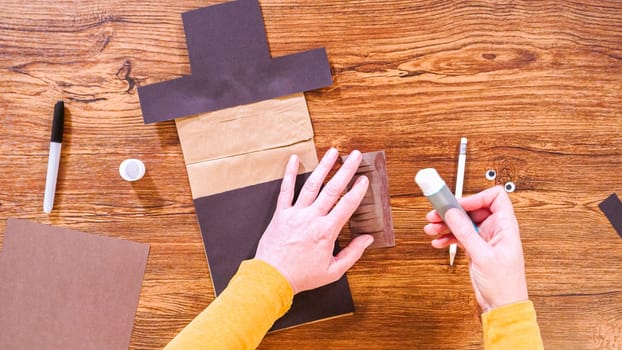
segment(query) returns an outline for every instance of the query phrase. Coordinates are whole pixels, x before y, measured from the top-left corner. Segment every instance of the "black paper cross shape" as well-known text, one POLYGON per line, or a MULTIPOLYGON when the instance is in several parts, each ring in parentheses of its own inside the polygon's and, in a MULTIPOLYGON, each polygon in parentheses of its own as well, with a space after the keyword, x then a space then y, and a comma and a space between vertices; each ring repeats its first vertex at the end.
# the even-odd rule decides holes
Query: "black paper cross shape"
POLYGON ((238 0, 182 13, 191 69, 191 75, 138 88, 138 92, 144 119, 146 124, 237 106, 315 89, 331 85, 332 80, 326 52, 321 48, 271 59, 260 7, 257 0, 238 0))

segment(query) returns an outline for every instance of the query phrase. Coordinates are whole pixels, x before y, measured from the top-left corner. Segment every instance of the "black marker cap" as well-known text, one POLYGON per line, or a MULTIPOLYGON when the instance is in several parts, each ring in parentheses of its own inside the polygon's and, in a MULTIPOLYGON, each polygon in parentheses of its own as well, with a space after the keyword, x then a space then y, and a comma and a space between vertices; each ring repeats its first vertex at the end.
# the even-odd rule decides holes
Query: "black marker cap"
POLYGON ((51 138, 52 142, 62 143, 62 139, 64 126, 64 102, 61 100, 55 104, 54 109, 54 114, 52 127, 51 138))

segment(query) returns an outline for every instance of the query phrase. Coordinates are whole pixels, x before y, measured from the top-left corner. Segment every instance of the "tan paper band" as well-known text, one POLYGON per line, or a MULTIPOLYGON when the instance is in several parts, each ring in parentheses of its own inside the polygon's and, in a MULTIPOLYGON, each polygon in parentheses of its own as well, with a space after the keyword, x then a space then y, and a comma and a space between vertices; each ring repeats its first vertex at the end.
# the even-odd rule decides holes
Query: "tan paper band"
POLYGON ((283 177, 285 167, 291 155, 296 154, 300 159, 299 173, 312 171, 318 163, 317 153, 312 139, 292 145, 250 153, 187 165, 187 170, 193 199, 278 179, 283 177))
POLYGON ((292 95, 226 109, 184 118, 176 119, 176 123, 185 161, 189 165, 205 161, 234 156, 290 145, 313 138, 313 130, 303 92, 292 95))

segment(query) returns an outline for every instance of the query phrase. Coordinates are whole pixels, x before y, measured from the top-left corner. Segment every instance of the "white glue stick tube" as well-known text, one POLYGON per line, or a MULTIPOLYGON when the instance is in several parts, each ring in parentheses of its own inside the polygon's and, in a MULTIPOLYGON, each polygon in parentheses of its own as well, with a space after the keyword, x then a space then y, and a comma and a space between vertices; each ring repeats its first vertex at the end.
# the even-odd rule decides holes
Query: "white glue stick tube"
MULTIPOLYGON (((444 222, 445 220, 445 215, 448 210, 452 208, 456 208, 460 210, 468 216, 457 200, 438 173, 435 168, 427 168, 419 171, 415 177, 415 182, 421 189, 426 197, 430 202, 444 222)), ((477 227, 474 225, 477 232, 477 227)))

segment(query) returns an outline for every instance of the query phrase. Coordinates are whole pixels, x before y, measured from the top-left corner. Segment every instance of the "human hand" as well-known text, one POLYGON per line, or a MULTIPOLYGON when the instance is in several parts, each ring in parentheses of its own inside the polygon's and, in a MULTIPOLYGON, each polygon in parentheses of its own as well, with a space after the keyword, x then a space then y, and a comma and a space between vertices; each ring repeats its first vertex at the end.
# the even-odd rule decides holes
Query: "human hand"
POLYGON ((434 210, 427 214, 426 218, 430 223, 423 228, 428 235, 437 236, 431 243, 436 248, 445 248, 452 243, 458 243, 465 249, 469 259, 470 274, 477 301, 485 312, 497 307, 521 301, 528 301, 528 294, 524 266, 524 260, 518 225, 510 199, 501 186, 496 186, 469 197, 460 200, 462 207, 469 213, 470 219, 458 209, 451 209, 445 213, 446 223, 443 223, 438 213, 434 210), (479 234, 475 231, 472 221, 478 226, 479 234))
POLYGON ((277 269, 288 281, 296 294, 303 291, 314 289, 338 280, 362 255, 364 251, 373 241, 373 237, 369 235, 361 235, 352 240, 349 245, 333 256, 334 244, 342 227, 358 207, 366 192, 369 180, 364 176, 360 176, 349 191, 341 196, 358 168, 362 158, 360 151, 353 151, 339 170, 320 192, 322 184, 338 157, 337 149, 332 148, 325 155, 304 184, 295 204, 293 204, 295 182, 299 166, 298 156, 292 156, 287 164, 274 216, 260 240, 255 257, 268 263, 277 269))

